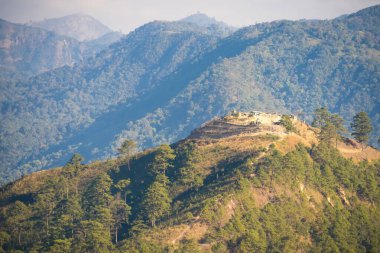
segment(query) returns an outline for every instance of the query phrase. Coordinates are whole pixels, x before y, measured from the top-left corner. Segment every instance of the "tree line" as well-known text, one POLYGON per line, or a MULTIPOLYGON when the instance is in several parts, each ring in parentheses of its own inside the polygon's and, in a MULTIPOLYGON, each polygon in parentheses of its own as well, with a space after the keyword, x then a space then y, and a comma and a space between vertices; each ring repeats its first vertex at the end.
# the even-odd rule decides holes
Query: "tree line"
MULTIPOLYGON (((337 114, 333 114, 329 112, 327 108, 322 107, 314 111, 314 119, 311 125, 320 129, 319 137, 320 141, 330 145, 334 140, 337 148, 338 141, 342 139, 342 135, 343 135, 349 132, 344 125, 344 119, 337 114)), ((351 124, 350 125, 353 130, 351 134, 357 142, 361 144, 363 151, 368 142, 369 138, 373 128, 372 127, 370 118, 366 112, 359 112, 354 116, 351 124)))
MULTIPOLYGON (((215 243, 213 252, 229 247, 240 252, 265 252, 265 250, 281 251, 287 248, 296 251, 298 241, 289 239, 286 235, 289 231, 297 235, 310 236, 315 240, 313 246, 322 250, 335 249, 346 250, 354 243, 344 243, 348 237, 357 245, 362 241, 365 249, 378 249, 375 239, 378 232, 366 229, 362 223, 349 223, 349 216, 372 215, 365 210, 358 209, 350 210, 352 214, 339 210, 336 218, 331 214, 322 214, 321 222, 314 223, 297 220, 288 223, 286 216, 289 209, 295 218, 307 209, 299 211, 296 203, 292 203, 282 197, 272 202, 261 211, 250 206, 243 207, 250 212, 238 214, 223 229, 219 223, 223 212, 222 208, 223 194, 242 194, 252 187, 263 189, 271 189, 277 180, 295 178, 315 186, 325 196, 334 196, 336 190, 340 185, 356 194, 362 199, 371 203, 377 203, 379 199, 374 166, 365 162, 357 165, 341 157, 335 148, 342 134, 348 134, 343 121, 337 114, 332 114, 325 108, 320 108, 315 111, 313 126, 320 128, 319 136, 320 144, 309 149, 300 147, 286 155, 280 154, 273 145, 266 150, 268 156, 258 161, 252 153, 251 163, 238 166, 225 161, 206 178, 202 169, 198 164, 203 155, 194 143, 179 144, 175 146, 164 144, 149 152, 137 154, 137 143, 131 140, 125 140, 119 147, 120 156, 117 160, 104 163, 98 171, 93 171, 90 165, 83 165, 84 158, 79 154, 75 154, 57 174, 52 174, 30 201, 16 201, 1 209, 0 218, 0 251, 57 252, 143 252, 160 251, 160 245, 151 246, 142 238, 147 231, 167 225, 167 221, 188 219, 198 214, 210 227, 218 228, 205 238, 215 243), (338 229, 356 227, 369 235, 346 235, 338 229), (340 213, 344 214, 344 222, 340 220, 340 213), (86 173, 96 173, 86 178, 86 173), (139 172, 142 180, 136 179, 139 172), (181 210, 187 210, 185 214, 181 214, 181 210), (310 154, 312 163, 307 159, 310 154), (331 219, 332 225, 328 224, 331 219)), ((355 138, 365 149, 372 126, 367 114, 362 112, 354 116, 351 126, 355 138)), ((296 131, 289 118, 283 117, 282 121, 288 131, 296 131)), ((181 242, 184 249, 198 247, 194 242, 181 242)), ((216 147, 214 155, 218 156, 220 150, 216 147)), ((365 216, 365 223, 371 219, 365 216)), ((327 204, 326 211, 331 212, 327 204)))

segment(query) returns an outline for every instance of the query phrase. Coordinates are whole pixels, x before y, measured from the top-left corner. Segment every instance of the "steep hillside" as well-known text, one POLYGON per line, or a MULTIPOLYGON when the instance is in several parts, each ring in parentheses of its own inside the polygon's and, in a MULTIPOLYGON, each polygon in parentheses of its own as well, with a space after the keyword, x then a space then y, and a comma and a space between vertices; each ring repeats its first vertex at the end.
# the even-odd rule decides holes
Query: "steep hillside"
POLYGON ((89 57, 94 56, 98 53, 107 48, 112 44, 119 41, 124 35, 119 32, 109 32, 95 39, 88 41, 83 42, 84 48, 84 53, 85 57, 89 57))
POLYGON ((83 14, 74 14, 58 18, 46 19, 39 22, 34 22, 30 24, 33 26, 42 28, 46 30, 52 31, 58 34, 77 39, 79 41, 84 41, 93 40, 98 38, 108 33, 112 32, 109 28, 97 20, 90 16, 83 14))
MULTIPOLYGON (((9 251, 14 250, 46 252, 378 252, 380 248, 379 190, 380 152, 369 147, 362 152, 363 156, 367 154, 376 155, 368 160, 353 161, 342 157, 340 151, 331 146, 319 144, 315 134, 318 130, 293 117, 294 132, 288 132, 279 122, 281 115, 255 112, 234 114, 213 120, 196 129, 189 137, 170 146, 164 145, 133 155, 131 159, 121 156, 116 159, 82 165, 80 156, 75 156, 62 168, 34 173, 6 186, 0 193, 0 229, 2 249, 9 251)), ((346 146, 344 151, 356 151, 355 147, 346 146)))
MULTIPOLYGON (((71 65, 82 60, 81 47, 80 43, 74 39, 58 35, 39 28, 35 28, 27 26, 10 23, 4 20, 0 20, 0 76, 1 80, 13 77, 22 77, 35 75, 42 72, 67 65, 71 65)), ((2 80, 2 91, 4 85, 2 80)))
MULTIPOLYGON (((79 65, 74 68, 62 68, 36 77, 27 82, 11 85, 5 89, 2 101, 2 132, 1 155, 2 168, 8 170, 10 175, 18 162, 32 155, 40 155, 44 150, 48 154, 67 149, 68 145, 81 142, 87 142, 89 136, 99 131, 103 132, 101 139, 95 139, 87 157, 91 155, 92 150, 99 147, 110 140, 124 129, 124 124, 130 120, 131 114, 127 112, 126 116, 122 116, 127 106, 141 107, 137 110, 133 109, 137 119, 165 102, 181 87, 176 85, 178 80, 169 76, 185 65, 191 66, 193 61, 209 47, 216 43, 218 37, 209 33, 209 30, 201 28, 195 25, 158 22, 154 22, 140 28, 106 50, 102 51, 96 58, 90 59, 83 65, 79 65), (46 151, 47 147, 62 143, 62 145, 46 151), (84 135, 79 130, 89 126, 84 135), (174 85, 178 86, 174 89, 168 88, 174 85), (18 112, 14 113, 15 108, 18 112)), ((36 169, 36 165, 25 169, 25 172, 36 169)), ((191 76, 198 73, 187 73, 191 76)))
MULTIPOLYGON (((28 77, 34 76, 46 71, 61 67, 66 65, 71 66, 82 61, 86 58, 93 56, 113 43, 119 40, 123 35, 119 33, 110 31, 107 27, 106 33, 97 33, 99 36, 91 36, 95 39, 85 41, 82 43, 73 37, 70 36, 70 32, 78 32, 78 28, 73 25, 64 29, 67 34, 63 33, 57 33, 52 29, 43 29, 26 25, 14 24, 0 19, 0 79, 3 87, 6 81, 18 79, 28 80, 28 77)), ((83 26, 82 29, 92 29, 81 22, 85 22, 85 20, 79 19, 75 21, 77 26, 83 26)), ((79 31, 81 35, 85 35, 83 31, 79 31)), ((90 31, 90 33, 95 33, 95 31, 90 31)))
POLYGON ((332 20, 318 21, 279 21, 242 28, 226 38, 217 30, 185 22, 153 22, 143 26, 84 63, 72 68, 62 68, 39 76, 25 83, 18 83, 5 89, 6 98, 2 100, 1 158, 4 175, 9 176, 14 171, 26 173, 53 165, 62 165, 73 151, 79 152, 90 160, 113 156, 122 138, 136 139, 141 149, 167 142, 173 142, 187 136, 193 128, 216 116, 223 115, 233 109, 291 112, 308 121, 315 109, 324 106, 334 113, 338 113, 344 117, 347 126, 357 112, 366 111, 370 115, 374 128, 371 143, 375 143, 380 130, 379 125, 380 78, 379 30, 380 6, 375 6, 356 13, 332 20))

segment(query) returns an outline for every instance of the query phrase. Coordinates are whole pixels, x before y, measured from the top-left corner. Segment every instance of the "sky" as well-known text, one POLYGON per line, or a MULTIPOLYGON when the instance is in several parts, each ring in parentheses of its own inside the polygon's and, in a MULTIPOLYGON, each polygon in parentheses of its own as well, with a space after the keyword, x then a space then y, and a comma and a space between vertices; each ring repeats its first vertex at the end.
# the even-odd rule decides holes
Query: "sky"
POLYGON ((380 0, 0 0, 0 18, 16 23, 26 23, 30 21, 39 21, 48 18, 59 17, 76 13, 83 13, 92 16, 114 30, 126 33, 148 22, 155 20, 177 20, 197 12, 204 13, 221 21, 223 21, 232 26, 239 27, 265 22, 282 19, 296 20, 301 19, 330 19, 345 14, 352 13, 369 6, 380 4, 380 0))

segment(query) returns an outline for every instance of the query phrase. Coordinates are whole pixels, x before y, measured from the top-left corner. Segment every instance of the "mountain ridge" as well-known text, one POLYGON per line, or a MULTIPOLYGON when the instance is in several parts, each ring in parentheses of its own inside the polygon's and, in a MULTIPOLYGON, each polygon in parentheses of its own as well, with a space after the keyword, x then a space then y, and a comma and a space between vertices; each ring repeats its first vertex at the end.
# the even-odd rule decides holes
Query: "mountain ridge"
MULTIPOLYGON (((370 160, 359 156, 358 160, 346 159, 333 147, 319 144, 316 136, 318 129, 309 126, 294 116, 288 114, 296 132, 290 132, 278 124, 281 114, 258 112, 236 112, 211 121, 194 130, 208 135, 192 136, 171 145, 163 145, 140 152, 128 158, 123 156, 105 161, 83 164, 72 159, 63 167, 51 170, 36 172, 3 187, 0 193, 0 231, 5 235, 1 245, 4 250, 39 248, 39 252, 50 252, 64 247, 64 251, 81 252, 92 249, 93 245, 105 252, 125 251, 168 252, 253 252, 299 250, 327 251, 332 248, 338 251, 353 249, 359 253, 380 248, 378 223, 379 188, 372 186, 378 178, 380 151, 367 148, 363 154, 376 153, 370 160), (215 136, 210 127, 214 122, 225 123, 216 132, 221 136, 215 136), (156 171, 162 161, 168 164, 164 172, 156 171), (233 127, 233 135, 225 135, 226 126, 233 127), (149 194, 153 188, 158 192, 152 199, 149 194), (166 211, 153 216, 157 207, 166 211), (61 223, 64 217, 73 222, 61 223), (15 226, 23 231, 20 236, 15 226), (168 202, 161 206, 166 197, 168 202), (363 231, 366 238, 363 242, 363 231)), ((349 144, 339 143, 338 149, 362 150, 351 140, 349 144)))
POLYGON ((95 55, 112 43, 117 41, 123 36, 119 33, 110 31, 97 39, 81 42, 72 37, 58 34, 54 32, 38 27, 22 24, 13 23, 0 19, 0 53, 2 57, 0 61, 0 75, 2 83, 9 82, 16 82, 13 80, 27 80, 28 78, 36 76, 44 72, 50 71, 65 66, 71 66, 82 62, 86 59, 95 55))
MULTIPOLYGON (((40 118, 31 129, 27 116, 12 119, 12 123, 23 125, 24 131, 32 131, 34 136, 23 136, 20 127, 12 128, 13 137, 31 138, 29 143, 39 141, 26 149, 23 145, 17 147, 24 152, 20 157, 26 162, 35 161, 22 170, 27 172, 44 166, 59 159, 50 157, 61 156, 60 165, 74 151, 85 153, 90 160, 112 156, 123 138, 136 139, 142 149, 164 142, 173 142, 184 137, 194 128, 212 117, 224 114, 232 109, 245 110, 257 110, 302 113, 305 120, 309 120, 315 108, 325 106, 335 113, 340 113, 348 123, 357 111, 367 111, 371 116, 375 129, 373 136, 378 135, 378 88, 377 51, 378 31, 374 28, 378 22, 377 7, 372 11, 362 12, 348 18, 325 21, 279 21, 242 28, 227 37, 211 30, 194 25, 175 22, 150 23, 131 33, 96 56, 76 67, 59 69, 32 79, 29 84, 50 95, 43 96, 32 89, 27 89, 32 96, 24 101, 8 101, 15 108, 30 108, 44 112, 44 118, 40 118), (100 138, 92 140, 92 134, 102 132, 107 123, 109 127, 104 131, 114 132, 105 142, 100 138), (36 97, 53 112, 45 113, 43 107, 35 107, 33 102, 36 97), (49 153, 49 146, 65 143, 63 149, 59 148, 57 153, 49 153), (128 117, 135 112, 129 111, 135 102, 140 112, 138 118, 128 117), (150 99, 165 97, 162 101, 151 106, 150 99), (61 116, 59 121, 50 118, 52 113, 61 116), (81 137, 81 142, 69 141, 81 137), (44 131, 46 124, 51 131, 44 131), (77 147, 82 146, 74 150, 66 147, 77 147), (41 150, 40 145, 47 148, 41 150), (36 128, 43 134, 37 133, 36 128)), ((20 115, 30 115, 26 109, 20 109, 20 115)))
POLYGON ((81 13, 73 14, 57 18, 46 19, 42 21, 29 23, 29 25, 42 28, 56 33, 62 35, 74 38, 81 42, 96 39, 108 33, 112 32, 111 29, 106 26, 99 21, 92 17, 86 14, 81 13))
POLYGON ((1 48, 0 48, 2 56, 0 63, 2 69, 1 75, 5 77, 11 73, 30 76, 52 69, 64 66, 65 65, 73 65, 74 62, 78 62, 82 60, 80 45, 75 39, 58 35, 40 28, 29 27, 24 25, 14 24, 4 20, 0 19, 0 32, 2 36, 0 43, 1 43, 1 48))

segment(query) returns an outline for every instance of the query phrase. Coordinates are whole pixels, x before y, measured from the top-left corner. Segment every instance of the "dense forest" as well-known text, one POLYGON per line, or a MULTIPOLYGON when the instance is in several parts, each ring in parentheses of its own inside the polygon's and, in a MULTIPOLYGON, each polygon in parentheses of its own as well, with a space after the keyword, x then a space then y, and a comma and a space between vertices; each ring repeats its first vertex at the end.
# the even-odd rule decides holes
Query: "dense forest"
POLYGON ((339 113, 348 123, 357 112, 366 111, 372 120, 374 128, 370 142, 375 146, 379 130, 379 28, 380 6, 374 6, 355 13, 330 20, 277 21, 249 26, 235 31, 219 23, 208 26, 200 26, 185 20, 178 22, 151 22, 137 29, 99 53, 71 67, 67 66, 49 71, 22 82, 11 80, 2 82, 0 126, 0 173, 5 182, 43 168, 64 165, 73 152, 79 152, 90 161, 114 156, 123 138, 134 139, 142 149, 165 143, 170 143, 185 137, 193 129, 205 121, 234 109, 291 112, 310 122, 313 110, 323 106, 335 113, 339 113))
MULTIPOLYGON (((0 196, 0 251, 9 252, 249 252, 380 252, 380 215, 379 211, 380 195, 380 160, 343 158, 343 151, 340 145, 354 145, 354 141, 341 137, 342 122, 340 117, 323 108, 316 110, 313 124, 319 128, 310 127, 288 115, 283 115, 277 126, 282 131, 270 133, 260 131, 249 136, 238 135, 226 138, 211 139, 207 138, 183 140, 169 146, 165 144, 136 154, 136 143, 127 139, 119 149, 120 156, 116 159, 83 164, 83 156, 76 154, 61 168, 31 174, 4 187, 0 196)), ((364 145, 367 140, 358 138, 369 134, 367 116, 362 113, 356 115, 355 127, 356 139, 364 145)), ((363 155, 373 148, 359 146, 356 150, 363 155)))

